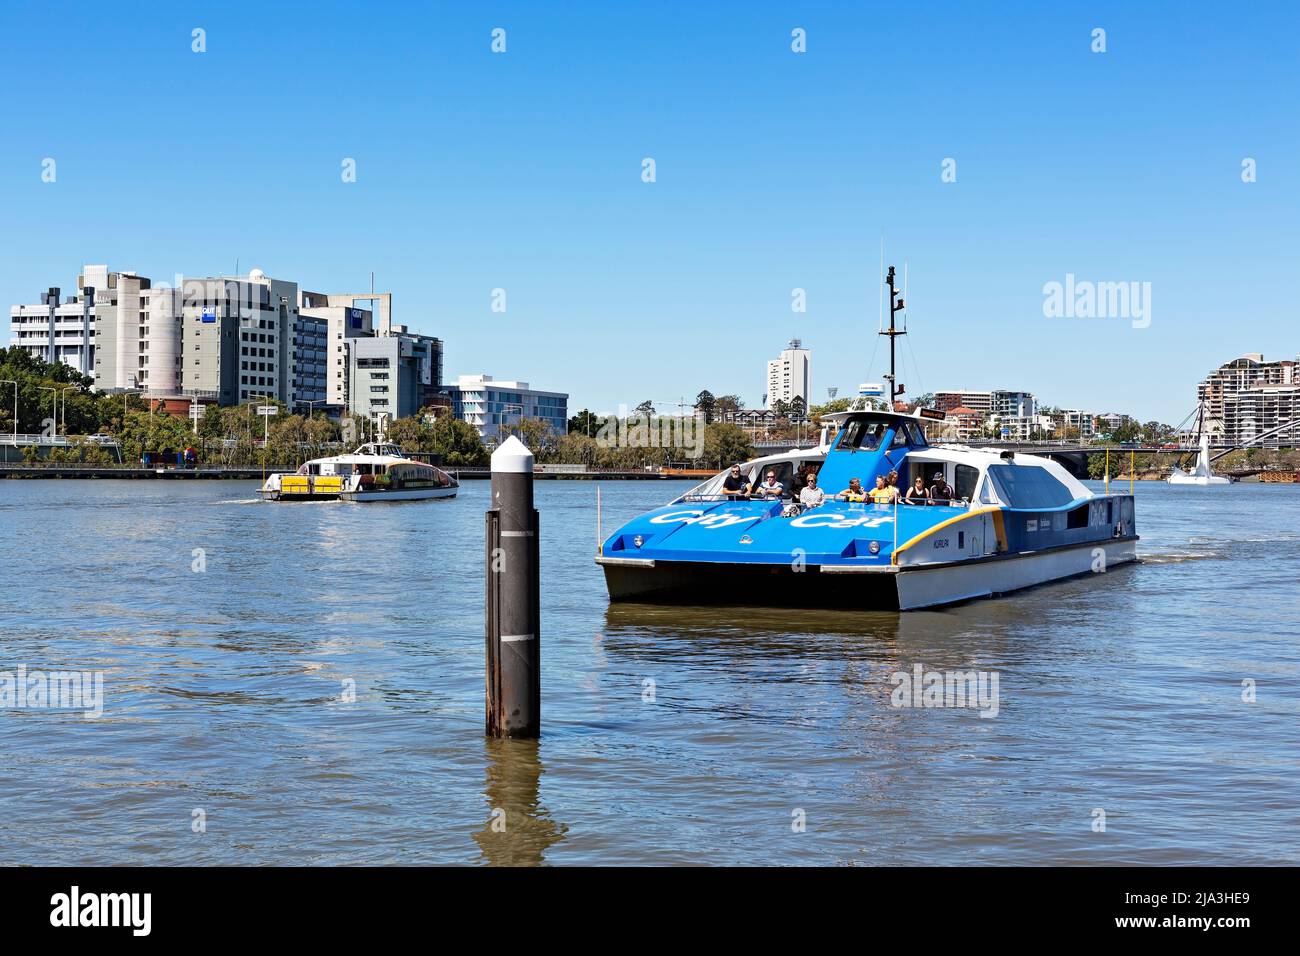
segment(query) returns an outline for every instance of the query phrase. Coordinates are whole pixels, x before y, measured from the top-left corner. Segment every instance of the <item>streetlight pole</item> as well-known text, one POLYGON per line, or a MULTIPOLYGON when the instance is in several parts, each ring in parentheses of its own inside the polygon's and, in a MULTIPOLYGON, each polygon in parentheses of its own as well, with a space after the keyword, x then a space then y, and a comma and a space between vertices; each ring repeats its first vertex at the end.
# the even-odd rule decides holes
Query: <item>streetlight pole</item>
POLYGON ((66 386, 59 390, 59 394, 63 395, 62 404, 63 411, 62 420, 62 425, 65 437, 67 433, 66 426, 66 392, 70 390, 76 390, 76 386, 66 386))
POLYGON ((14 388, 14 407, 13 436, 12 443, 15 448, 17 447, 18 421, 18 382, 13 380, 0 380, 0 384, 11 384, 14 388))
POLYGON ((57 437, 58 407, 58 388, 49 386, 39 386, 37 390, 48 390, 52 392, 53 408, 53 417, 55 437, 57 437))

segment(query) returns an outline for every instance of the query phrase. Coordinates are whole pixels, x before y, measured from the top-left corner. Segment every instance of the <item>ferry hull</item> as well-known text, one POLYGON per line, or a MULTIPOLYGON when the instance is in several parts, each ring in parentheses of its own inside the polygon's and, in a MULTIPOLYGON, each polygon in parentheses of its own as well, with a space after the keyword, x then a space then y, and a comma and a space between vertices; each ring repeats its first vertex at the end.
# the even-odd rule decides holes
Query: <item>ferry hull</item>
POLYGON ((943 564, 863 568, 809 567, 797 572, 789 565, 744 564, 600 558, 611 601, 714 605, 749 605, 909 610, 945 605, 1003 594, 1081 575, 1101 572, 1136 560, 1136 535, 1019 554, 993 556, 943 564))
POLYGON ((894 579, 897 573, 887 570, 869 574, 845 574, 823 573, 821 568, 810 567, 796 573, 789 565, 735 564, 706 562, 660 561, 647 565, 613 564, 600 559, 611 601, 706 605, 746 605, 880 609, 898 609, 898 597, 894 579))
POLYGON ((292 493, 264 489, 260 493, 264 499, 283 502, 304 501, 325 501, 338 500, 372 502, 377 501, 400 501, 423 500, 455 497, 459 487, 453 486, 444 488, 346 492, 316 492, 304 494, 292 493))
POLYGON ((339 496, 342 500, 353 501, 398 501, 438 499, 455 497, 458 488, 454 486, 441 488, 396 490, 397 491, 368 491, 346 492, 339 496))

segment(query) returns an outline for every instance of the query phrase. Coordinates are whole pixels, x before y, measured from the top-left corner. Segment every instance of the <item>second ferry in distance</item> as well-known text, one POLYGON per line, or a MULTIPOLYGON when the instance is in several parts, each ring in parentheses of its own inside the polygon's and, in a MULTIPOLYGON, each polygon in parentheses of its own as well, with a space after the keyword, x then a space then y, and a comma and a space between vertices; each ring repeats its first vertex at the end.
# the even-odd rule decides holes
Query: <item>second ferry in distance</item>
POLYGON ((407 458, 395 443, 366 443, 353 453, 308 460, 294 474, 278 473, 269 476, 260 491, 262 498, 275 501, 314 500, 379 501, 418 500, 455 497, 459 486, 455 478, 433 465, 407 458))

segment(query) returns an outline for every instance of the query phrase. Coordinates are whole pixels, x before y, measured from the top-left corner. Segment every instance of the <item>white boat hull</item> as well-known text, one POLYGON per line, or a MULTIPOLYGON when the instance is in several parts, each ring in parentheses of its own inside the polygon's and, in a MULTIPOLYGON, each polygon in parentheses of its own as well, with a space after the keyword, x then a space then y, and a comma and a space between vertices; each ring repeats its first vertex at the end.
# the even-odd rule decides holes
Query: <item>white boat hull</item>
POLYGON ((1103 573, 1115 566, 1136 561, 1136 538, 1128 538, 994 559, 979 559, 934 567, 918 566, 901 570, 896 576, 900 610, 909 610, 992 596, 1088 573, 1103 573))
POLYGON ((390 491, 383 490, 369 491, 344 492, 338 496, 343 500, 352 501, 393 501, 422 500, 454 497, 459 489, 455 486, 450 487, 413 489, 390 491))
POLYGON ((1229 478, 1218 476, 1205 476, 1178 472, 1170 476, 1167 480, 1169 484, 1202 486, 1219 485, 1226 485, 1231 483, 1229 478))
POLYGON ((1232 483, 1229 478, 1214 475, 1211 462, 1208 436, 1203 435, 1201 441, 1197 464, 1190 471, 1184 471, 1176 466, 1172 468, 1168 483, 1199 486, 1224 485, 1232 483))

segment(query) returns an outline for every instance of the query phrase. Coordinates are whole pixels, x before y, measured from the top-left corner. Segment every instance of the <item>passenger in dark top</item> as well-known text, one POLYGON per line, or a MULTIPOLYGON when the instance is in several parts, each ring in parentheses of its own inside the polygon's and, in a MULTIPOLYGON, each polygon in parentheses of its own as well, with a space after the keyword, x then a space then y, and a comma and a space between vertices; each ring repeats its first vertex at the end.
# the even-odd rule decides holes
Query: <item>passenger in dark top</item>
POLYGON ((741 472, 739 464, 732 466, 723 484, 723 494, 733 500, 737 500, 748 497, 749 486, 741 472))
POLYGON ((901 499, 903 503, 908 504, 923 505, 927 504, 928 493, 925 487, 923 476, 919 474, 915 477, 914 482, 901 499))
POLYGON ((938 471, 933 474, 932 482, 928 493, 934 504, 948 504, 954 499, 955 493, 951 486, 946 482, 943 471, 938 471))

